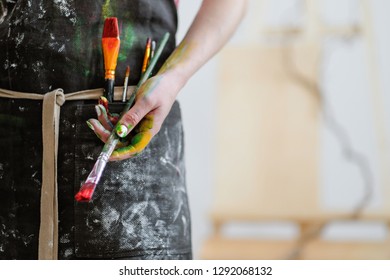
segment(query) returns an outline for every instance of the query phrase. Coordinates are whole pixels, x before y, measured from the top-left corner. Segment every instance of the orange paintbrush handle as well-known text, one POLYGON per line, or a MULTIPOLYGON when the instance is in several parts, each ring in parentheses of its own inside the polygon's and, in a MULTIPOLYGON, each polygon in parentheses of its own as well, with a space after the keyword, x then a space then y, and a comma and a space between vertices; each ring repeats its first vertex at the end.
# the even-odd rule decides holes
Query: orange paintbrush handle
POLYGON ((115 70, 117 65, 117 59, 119 54, 120 44, 120 39, 118 38, 103 38, 102 41, 103 53, 104 57, 105 73, 105 79, 113 79, 115 74, 115 70))

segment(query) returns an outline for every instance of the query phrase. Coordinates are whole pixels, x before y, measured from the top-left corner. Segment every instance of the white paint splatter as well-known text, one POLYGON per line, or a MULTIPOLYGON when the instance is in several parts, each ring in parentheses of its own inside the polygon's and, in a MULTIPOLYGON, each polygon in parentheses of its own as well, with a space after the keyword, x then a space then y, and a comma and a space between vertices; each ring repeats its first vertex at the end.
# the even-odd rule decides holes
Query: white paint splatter
POLYGON ((89 154, 89 153, 86 155, 86 159, 93 160, 94 158, 93 153, 89 154))
POLYGON ((117 223, 120 215, 118 211, 115 209, 111 207, 107 207, 102 214, 102 222, 103 228, 107 231, 111 231, 113 226, 117 223))
POLYGON ((4 62, 3 66, 6 71, 9 67, 9 61, 7 58, 4 62))
POLYGON ((177 219, 178 218, 183 206, 183 202, 181 201, 180 201, 175 213, 174 214, 173 221, 174 223, 177 219))
POLYGON ((65 233, 62 237, 61 235, 60 242, 61 243, 66 243, 70 242, 70 237, 69 239, 70 235, 68 232, 66 235, 65 233))
POLYGON ((73 2, 74 1, 60 0, 54 0, 54 2, 57 6, 59 9, 61 14, 66 17, 74 24, 77 22, 75 10, 71 2, 73 2))
POLYGON ((38 72, 38 73, 40 72, 43 65, 43 62, 41 61, 38 61, 34 62, 31 66, 31 67, 33 71, 34 72, 38 72))
POLYGON ((63 44, 58 50, 59 53, 63 52, 65 49, 65 44, 63 44))
POLYGON ((44 18, 45 14, 46 14, 47 10, 45 10, 43 5, 42 2, 39 4, 39 10, 40 10, 38 15, 38 19, 40 19, 44 18))
POLYGON ((160 161, 163 165, 167 166, 167 165, 171 167, 176 170, 179 175, 181 175, 181 172, 179 168, 169 159, 168 152, 167 152, 165 156, 166 157, 160 157, 160 161))
POLYGON ((68 248, 69 249, 66 249, 64 253, 64 257, 66 258, 72 255, 72 249, 68 248))

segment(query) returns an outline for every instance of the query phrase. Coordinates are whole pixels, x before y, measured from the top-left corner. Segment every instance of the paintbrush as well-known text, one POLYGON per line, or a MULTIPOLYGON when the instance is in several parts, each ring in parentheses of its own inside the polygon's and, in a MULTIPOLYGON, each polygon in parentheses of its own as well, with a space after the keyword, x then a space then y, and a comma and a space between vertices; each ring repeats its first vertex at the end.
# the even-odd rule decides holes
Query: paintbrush
POLYGON ((118 25, 118 21, 116 17, 110 17, 105 19, 102 40, 102 46, 104 59, 105 75, 105 79, 104 96, 108 99, 109 103, 113 101, 113 97, 115 77, 115 73, 120 46, 119 30, 118 25))
POLYGON ((128 86, 128 82, 130 73, 130 68, 131 67, 127 66, 126 71, 124 83, 124 86, 122 96, 122 102, 126 102, 128 86))
POLYGON ((145 50, 143 63, 142 68, 141 74, 142 76, 145 72, 148 65, 151 52, 151 43, 152 41, 150 37, 148 37, 147 40, 145 50))
MULTIPOLYGON (((81 187, 79 191, 75 196, 75 199, 79 202, 89 202, 92 198, 92 196, 101 177, 105 167, 107 163, 119 140, 119 139, 116 133, 116 126, 112 131, 110 136, 104 146, 102 151, 99 156, 93 168, 85 182, 81 187)), ((133 91, 122 112, 121 117, 130 109, 134 101, 139 88, 150 76, 169 38, 169 33, 166 33, 156 51, 155 55, 148 66, 144 74, 133 91)))

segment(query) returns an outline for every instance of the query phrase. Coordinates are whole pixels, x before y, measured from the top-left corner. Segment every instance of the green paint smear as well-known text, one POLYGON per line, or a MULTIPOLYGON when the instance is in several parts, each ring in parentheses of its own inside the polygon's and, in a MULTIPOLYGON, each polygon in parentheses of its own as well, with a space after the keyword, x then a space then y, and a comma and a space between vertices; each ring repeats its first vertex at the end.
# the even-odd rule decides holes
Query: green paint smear
POLYGON ((152 94, 157 87, 161 81, 162 77, 161 76, 157 76, 156 78, 157 80, 150 84, 150 83, 145 86, 144 93, 143 97, 147 97, 152 94))
POLYGON ((114 13, 112 8, 111 5, 110 0, 106 0, 105 3, 102 8, 102 13, 103 19, 107 18, 108 17, 112 17, 114 13))
POLYGON ((133 26, 132 25, 128 25, 123 29, 121 37, 121 47, 120 52, 118 58, 119 61, 125 61, 130 54, 131 57, 131 53, 129 53, 134 43, 136 38, 133 26))
POLYGON ((90 76, 91 72, 89 69, 85 69, 84 72, 84 76, 86 77, 90 76))
POLYGON ((74 45, 77 51, 81 51, 82 49, 82 37, 81 30, 80 26, 77 26, 74 39, 73 38, 74 45))
POLYGON ((122 61, 121 62, 126 60, 127 58, 128 57, 124 54, 123 53, 119 53, 118 57, 118 61, 122 61))
POLYGON ((135 146, 136 145, 141 142, 144 136, 144 134, 142 133, 140 133, 136 135, 132 138, 131 143, 131 145, 135 146))

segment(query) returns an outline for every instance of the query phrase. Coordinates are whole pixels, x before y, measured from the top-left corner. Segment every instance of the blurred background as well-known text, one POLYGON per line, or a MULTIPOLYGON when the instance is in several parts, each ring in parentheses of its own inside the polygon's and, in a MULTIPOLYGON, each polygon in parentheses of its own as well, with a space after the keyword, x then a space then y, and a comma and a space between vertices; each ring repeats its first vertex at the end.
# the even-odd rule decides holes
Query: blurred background
MULTIPOLYGON (((194 76, 179 96, 183 112, 186 146, 187 179, 191 206, 194 258, 199 259, 390 259, 389 227, 390 223, 390 156, 389 151, 390 109, 390 97, 384 93, 390 91, 390 34, 388 30, 390 1, 384 0, 250 0, 247 15, 233 37, 223 50, 194 76)), ((197 1, 180 1, 178 41, 183 37, 201 3, 197 1)))

